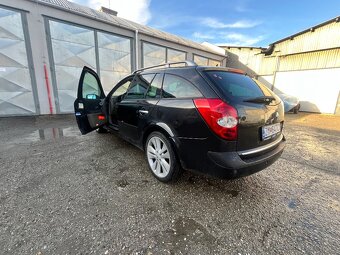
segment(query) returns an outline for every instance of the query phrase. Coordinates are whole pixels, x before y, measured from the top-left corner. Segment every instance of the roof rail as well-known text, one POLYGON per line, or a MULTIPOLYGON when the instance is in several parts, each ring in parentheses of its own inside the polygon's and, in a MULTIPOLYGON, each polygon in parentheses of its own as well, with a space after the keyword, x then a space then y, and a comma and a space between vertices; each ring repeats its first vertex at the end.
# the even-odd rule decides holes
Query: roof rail
POLYGON ((191 61, 180 61, 178 62, 171 62, 158 65, 148 67, 139 69, 134 71, 133 74, 135 74, 141 72, 145 70, 152 69, 160 67, 169 68, 172 66, 170 65, 185 64, 185 66, 197 66, 197 64, 195 62, 191 61))

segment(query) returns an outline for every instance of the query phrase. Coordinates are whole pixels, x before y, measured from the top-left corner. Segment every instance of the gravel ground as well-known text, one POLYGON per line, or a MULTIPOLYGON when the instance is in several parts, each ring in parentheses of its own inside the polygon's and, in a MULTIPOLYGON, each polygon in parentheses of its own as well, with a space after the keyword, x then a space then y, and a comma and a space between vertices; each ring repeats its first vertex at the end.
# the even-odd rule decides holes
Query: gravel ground
POLYGON ((178 183, 170 185, 160 183, 152 176, 147 167, 143 152, 112 134, 99 134, 95 132, 81 137, 73 116, 26 118, 1 118, 0 124, 0 254, 237 254, 340 254, 340 117, 302 113, 297 115, 287 114, 286 127, 287 146, 281 158, 267 169, 249 177, 236 180, 218 180, 185 173, 178 183))

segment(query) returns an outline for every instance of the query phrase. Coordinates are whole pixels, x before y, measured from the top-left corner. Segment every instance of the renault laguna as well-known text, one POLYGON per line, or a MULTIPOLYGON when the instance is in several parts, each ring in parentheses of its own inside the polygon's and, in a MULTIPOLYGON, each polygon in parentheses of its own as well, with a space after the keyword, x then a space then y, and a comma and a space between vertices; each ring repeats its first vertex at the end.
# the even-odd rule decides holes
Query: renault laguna
POLYGON ((75 114, 79 128, 82 134, 86 134, 92 131, 116 133, 124 139, 144 151, 148 165, 153 175, 162 182, 168 182, 176 180, 184 169, 222 178, 236 178, 249 175, 264 169, 276 161, 283 152, 285 145, 285 138, 283 134, 284 118, 284 106, 279 97, 266 87, 250 77, 241 70, 228 68, 197 66, 194 62, 185 61, 150 67, 138 70, 120 81, 109 93, 105 96, 101 82, 96 72, 87 67, 83 68, 78 87, 77 97, 74 103, 75 114))

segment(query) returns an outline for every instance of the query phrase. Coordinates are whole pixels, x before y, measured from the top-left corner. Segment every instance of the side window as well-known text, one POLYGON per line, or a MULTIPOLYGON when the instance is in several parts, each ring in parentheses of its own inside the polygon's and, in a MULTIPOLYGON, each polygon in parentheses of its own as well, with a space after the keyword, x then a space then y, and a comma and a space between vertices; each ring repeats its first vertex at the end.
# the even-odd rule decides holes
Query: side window
POLYGON ((148 98, 160 98, 162 83, 163 75, 161 74, 156 74, 156 75, 148 89, 146 96, 148 98))
POLYGON ((154 78, 155 76, 155 74, 143 74, 145 75, 142 75, 139 77, 147 83, 150 84, 154 78))
POLYGON ((92 100, 99 99, 101 95, 101 93, 100 86, 96 78, 90 73, 86 72, 84 76, 83 84, 82 89, 82 97, 85 99, 94 99, 92 100))
POLYGON ((132 77, 131 79, 122 84, 116 89, 112 95, 112 97, 116 97, 124 95, 127 91, 132 81, 132 77))
POLYGON ((189 98, 202 97, 202 95, 196 87, 188 81, 178 76, 169 74, 165 74, 163 85, 163 97, 166 98, 189 98))
POLYGON ((154 76, 154 74, 145 74, 147 75, 137 76, 136 77, 129 88, 126 97, 123 99, 143 99, 149 86, 149 84, 148 80, 152 80, 154 76))

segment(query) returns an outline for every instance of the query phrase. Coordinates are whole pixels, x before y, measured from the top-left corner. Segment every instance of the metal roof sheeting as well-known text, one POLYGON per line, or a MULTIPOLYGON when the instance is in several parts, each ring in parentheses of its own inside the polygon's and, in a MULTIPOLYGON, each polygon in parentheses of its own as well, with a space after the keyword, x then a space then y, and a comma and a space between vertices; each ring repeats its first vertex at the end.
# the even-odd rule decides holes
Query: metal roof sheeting
POLYGON ((331 23, 335 22, 339 23, 340 21, 340 16, 338 16, 334 18, 321 23, 314 26, 310 28, 299 32, 292 35, 279 40, 271 44, 271 45, 280 43, 287 40, 292 40, 290 39, 300 35, 308 32, 313 31, 319 28, 327 25, 331 23))
POLYGON ((292 36, 291 39, 287 39, 278 43, 275 43, 275 47, 274 51, 278 51, 278 55, 286 55, 304 52, 334 48, 340 47, 340 22, 334 22, 325 24, 324 26, 318 27, 314 29, 306 31, 296 36, 292 36))
POLYGON ((134 22, 129 20, 98 11, 85 6, 80 5, 66 0, 30 0, 32 1, 65 10, 87 16, 91 18, 97 19, 102 21, 111 23, 113 25, 121 27, 126 29, 135 31, 136 29, 140 33, 176 43, 193 48, 208 52, 217 55, 224 56, 217 52, 211 50, 211 49, 200 44, 166 32, 159 30, 143 25, 134 22))

